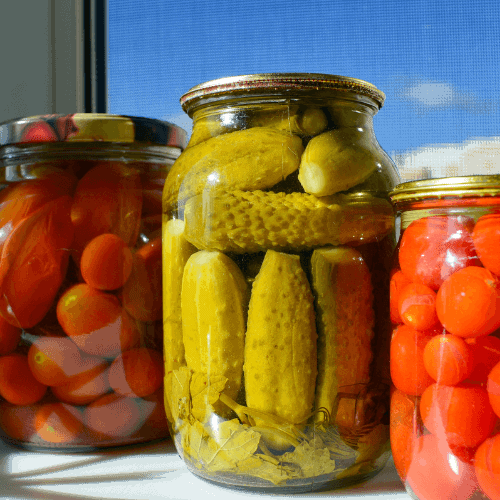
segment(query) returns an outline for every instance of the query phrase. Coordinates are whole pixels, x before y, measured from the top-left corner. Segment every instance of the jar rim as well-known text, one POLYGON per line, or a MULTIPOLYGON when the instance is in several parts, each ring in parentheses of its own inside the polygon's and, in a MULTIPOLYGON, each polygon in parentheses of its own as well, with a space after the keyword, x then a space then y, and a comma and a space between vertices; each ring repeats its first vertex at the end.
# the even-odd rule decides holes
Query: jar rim
POLYGON ((84 143, 133 143, 149 145, 177 147, 183 149, 187 146, 187 134, 185 130, 174 124, 164 121, 150 118, 100 113, 75 113, 67 114, 34 115, 29 117, 19 118, 0 123, 0 150, 6 146, 19 145, 33 143, 75 142, 84 143))
POLYGON ((383 106, 386 95, 374 85, 364 80, 337 75, 314 73, 263 73, 261 74, 254 74, 225 77, 205 82, 195 86, 181 96, 180 102, 183 109, 190 117, 196 105, 203 99, 208 98, 214 99, 227 97, 228 95, 243 94, 251 92, 252 94, 267 95, 277 92, 305 91, 318 90, 329 90, 351 92, 371 98, 375 101, 379 109, 383 106))
POLYGON ((411 181, 399 184, 388 194, 394 205, 398 208, 407 203, 432 199, 440 199, 453 197, 462 198, 466 198, 492 196, 498 196, 500 193, 500 175, 476 175, 472 176, 462 176, 426 179, 411 181))

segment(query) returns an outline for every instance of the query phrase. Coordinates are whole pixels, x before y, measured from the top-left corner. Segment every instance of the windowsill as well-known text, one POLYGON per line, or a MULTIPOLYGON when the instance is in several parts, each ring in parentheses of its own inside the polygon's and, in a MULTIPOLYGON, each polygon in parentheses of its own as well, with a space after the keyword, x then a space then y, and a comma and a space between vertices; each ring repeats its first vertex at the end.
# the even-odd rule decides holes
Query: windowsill
MULTIPOLYGON (((31 452, 0 443, 0 499, 26 499, 43 498, 47 500, 61 500, 69 498, 88 499, 167 499, 185 500, 211 497, 219 500, 256 497, 254 493, 236 491, 216 486, 199 479, 189 472, 177 454, 171 441, 167 440, 157 443, 94 453, 70 454, 31 452)), ((335 500, 353 500, 371 498, 409 499, 390 459, 387 466, 373 479, 351 488, 335 491, 335 500)), ((332 491, 296 495, 259 495, 280 499, 332 496, 332 491)))

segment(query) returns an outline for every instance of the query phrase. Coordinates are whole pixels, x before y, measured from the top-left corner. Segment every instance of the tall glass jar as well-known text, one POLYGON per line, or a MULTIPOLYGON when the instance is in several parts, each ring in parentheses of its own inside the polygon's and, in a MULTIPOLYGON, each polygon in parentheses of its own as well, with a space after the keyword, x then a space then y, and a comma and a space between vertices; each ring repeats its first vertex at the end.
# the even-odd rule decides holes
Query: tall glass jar
POLYGON ((168 123, 150 119, 100 114, 72 114, 29 117, 0 124, 0 437, 11 444, 57 450, 82 450, 143 442, 168 436, 163 400, 161 268, 161 196, 166 173, 185 146, 186 132, 168 123))
POLYGON ((192 473, 224 486, 271 492, 299 492, 340 487, 369 478, 381 470, 389 455, 388 291, 390 259, 395 243, 393 210, 386 194, 398 183, 398 173, 374 136, 372 118, 384 102, 384 94, 367 82, 338 76, 314 74, 263 74, 220 79, 196 86, 180 98, 183 108, 194 121, 190 142, 169 173, 163 193, 163 234, 165 393, 168 420, 178 450, 192 473))
POLYGON ((459 500, 500 499, 500 196, 500 175, 490 176, 456 177, 422 180, 401 184, 390 195, 401 218, 401 235, 395 256, 390 285, 390 312, 393 329, 390 352, 390 366, 392 382, 390 429, 392 450, 396 468, 410 495, 420 500, 436 500, 451 498, 459 500))

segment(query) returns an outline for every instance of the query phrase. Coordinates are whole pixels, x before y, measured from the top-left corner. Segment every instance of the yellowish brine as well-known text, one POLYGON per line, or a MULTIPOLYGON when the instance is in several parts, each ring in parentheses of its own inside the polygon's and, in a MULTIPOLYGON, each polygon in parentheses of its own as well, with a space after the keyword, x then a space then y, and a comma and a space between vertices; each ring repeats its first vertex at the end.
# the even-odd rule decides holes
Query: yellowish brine
POLYGON ((389 276, 383 270, 394 241, 394 213, 386 194, 399 180, 393 165, 374 138, 371 119, 381 104, 381 94, 365 82, 317 75, 316 90, 325 86, 321 95, 302 89, 312 78, 301 75, 287 79, 286 101, 276 98, 276 77, 269 75, 263 80, 250 78, 240 89, 233 80, 191 90, 183 104, 195 121, 190 144, 174 165, 166 181, 163 199, 163 274, 165 370, 165 405, 174 442, 191 471, 206 479, 229 486, 272 492, 299 492, 339 487, 371 477, 382 468, 388 457, 388 422, 389 382, 381 365, 390 331, 385 317, 389 276))

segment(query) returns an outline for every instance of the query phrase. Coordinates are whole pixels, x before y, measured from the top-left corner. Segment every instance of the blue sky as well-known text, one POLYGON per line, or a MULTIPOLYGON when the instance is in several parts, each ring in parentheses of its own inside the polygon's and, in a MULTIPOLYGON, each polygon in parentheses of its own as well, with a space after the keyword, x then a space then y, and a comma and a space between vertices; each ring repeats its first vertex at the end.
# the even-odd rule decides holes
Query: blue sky
POLYGON ((313 72, 337 74, 368 80, 387 94, 386 103, 375 119, 376 134, 383 148, 392 155, 435 145, 456 144, 480 138, 500 137, 500 64, 500 8, 497 0, 308 0, 267 1, 191 0, 109 0, 109 47, 108 62, 109 112, 161 118, 181 125, 189 131, 190 123, 178 104, 180 96, 196 84, 219 77, 262 72, 313 72))

